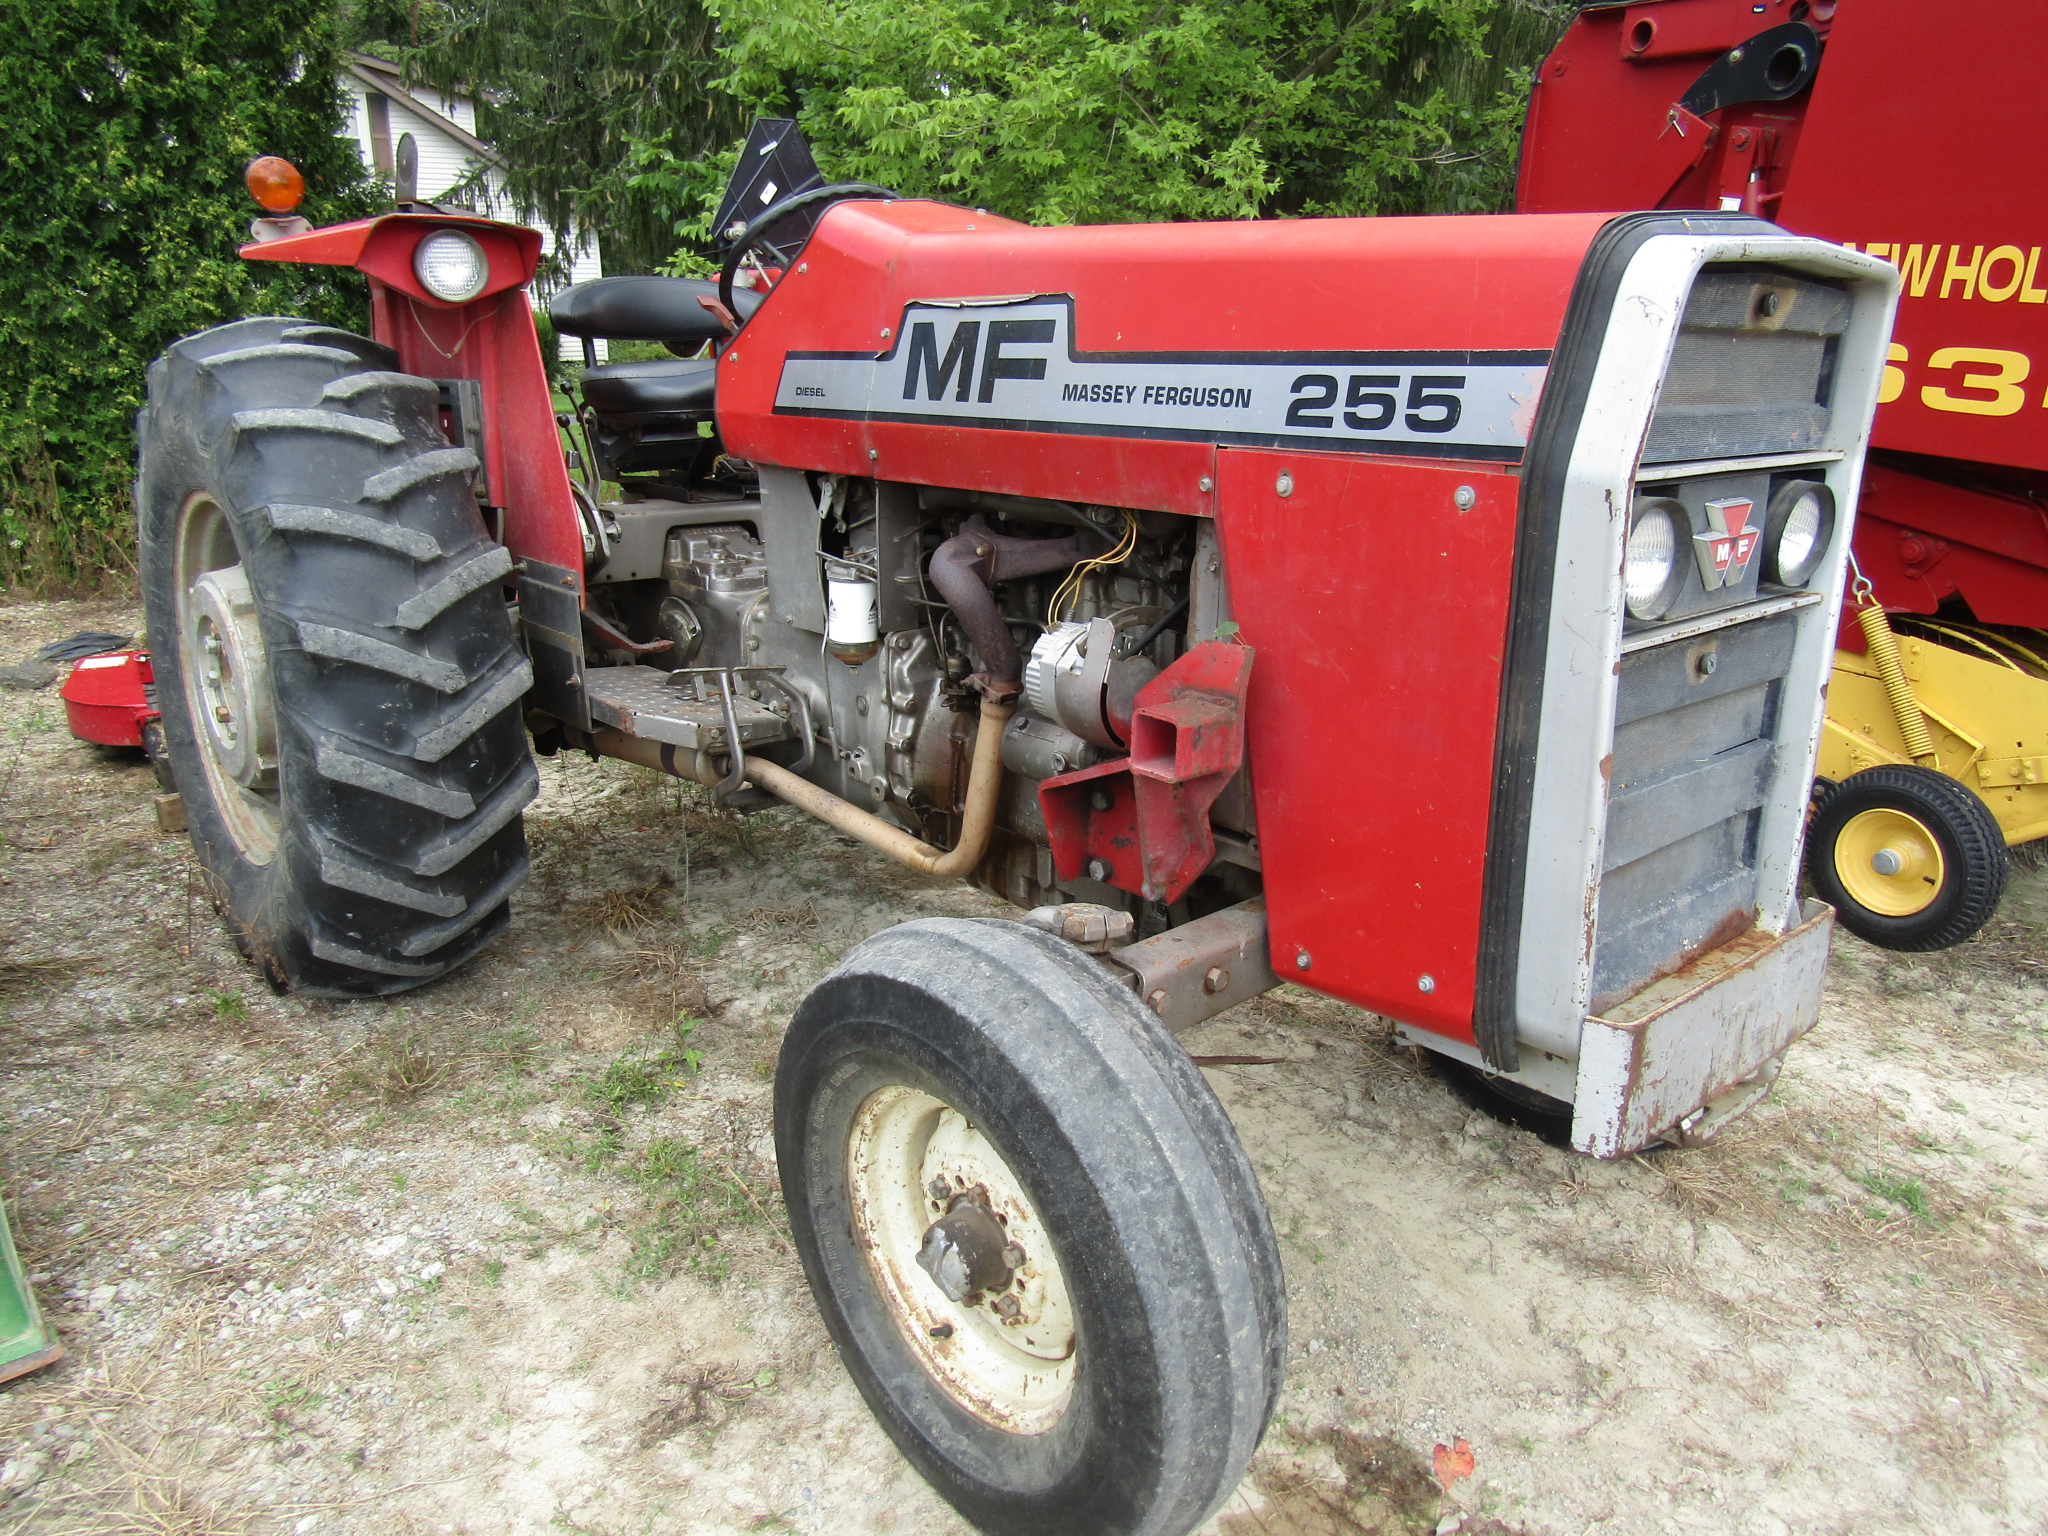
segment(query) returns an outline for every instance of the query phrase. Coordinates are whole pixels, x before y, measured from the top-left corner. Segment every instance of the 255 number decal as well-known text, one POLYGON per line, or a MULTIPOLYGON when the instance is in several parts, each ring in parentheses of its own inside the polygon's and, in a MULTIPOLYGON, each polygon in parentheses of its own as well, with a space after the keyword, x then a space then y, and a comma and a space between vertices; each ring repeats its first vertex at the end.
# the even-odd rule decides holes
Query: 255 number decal
POLYGON ((1341 384, 1337 375, 1312 373, 1298 376, 1289 388, 1293 398, 1285 418, 1287 426, 1315 430, 1336 430, 1340 392, 1343 428, 1357 432, 1378 432, 1392 427, 1398 415, 1410 432, 1438 434, 1452 432, 1462 417, 1461 391, 1466 387, 1466 376, 1419 374, 1408 377, 1405 404, 1400 398, 1400 374, 1351 374, 1341 384))

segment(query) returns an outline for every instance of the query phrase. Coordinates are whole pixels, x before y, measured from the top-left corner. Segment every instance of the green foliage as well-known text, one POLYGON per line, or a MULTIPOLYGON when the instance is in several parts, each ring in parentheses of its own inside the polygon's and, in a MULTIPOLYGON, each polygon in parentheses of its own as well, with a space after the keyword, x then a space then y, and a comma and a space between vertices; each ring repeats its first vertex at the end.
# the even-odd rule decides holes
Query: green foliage
MULTIPOLYGON (((1037 224, 1415 212, 1489 211, 1507 207, 1529 70, 1571 16, 1563 0, 1188 0, 1174 8, 1116 0, 1084 8, 1042 0, 709 0, 727 34, 724 88, 757 112, 796 114, 828 174, 968 204, 1037 224)), ((700 241, 709 231, 703 168, 669 164, 657 148, 641 147, 640 176, 701 210, 689 233, 700 241)))
MULTIPOLYGON (((1872 1193, 1902 1209, 1920 1223, 1932 1223, 1933 1215, 1923 1184, 1911 1177, 1886 1170, 1868 1170, 1859 1176, 1859 1181, 1872 1193)), ((1880 1207, 1871 1208, 1873 1214, 1881 1218, 1890 1215, 1880 1207)))
POLYGON ((628 1054, 615 1059, 599 1076, 587 1085, 586 1094, 593 1106, 613 1114, 630 1107, 658 1102, 681 1081, 678 1073, 694 1075, 701 1070, 702 1053, 688 1044, 700 1022, 684 1013, 673 1021, 674 1044, 652 1055, 628 1054))
MULTIPOLYGON (((979 206, 1035 223, 1496 210, 1507 206, 1529 72, 1574 12, 1573 0, 1184 0, 1177 8, 1115 0, 1085 8, 1047 0, 700 0, 654 7, 637 0, 584 0, 572 23, 539 0, 443 0, 404 21, 423 41, 379 49, 419 79, 479 96, 479 127, 505 154, 508 190, 569 245, 579 225, 600 231, 608 270, 704 275, 710 220, 747 120, 758 114, 798 115, 828 174, 979 206)), ((358 33, 400 29, 392 0, 345 0, 358 33)))
POLYGON ((240 182, 245 162, 264 152, 290 157, 307 177, 306 217, 324 223, 368 212, 359 157, 343 139, 332 24, 322 9, 267 0, 0 0, 9 45, 0 57, 0 117, 7 121, 0 217, 8 258, 0 267, 0 581, 43 591, 91 589, 132 571, 133 419, 144 399, 147 364, 175 338, 237 317, 267 313, 299 314, 362 328, 365 295, 356 273, 242 263, 235 254, 255 210, 240 182))
POLYGON ((629 1271, 643 1278, 661 1277, 683 1263, 712 1279, 724 1279, 730 1263, 721 1243, 722 1232, 754 1226, 764 1219, 761 1199, 730 1168, 705 1158, 697 1149, 674 1137, 659 1137, 649 1143, 641 1156, 621 1170, 653 1198, 649 1218, 633 1232, 629 1271))
POLYGON ((599 229, 608 272, 648 271, 668 258, 676 243, 674 183, 685 171, 647 178, 644 167, 693 166, 708 152, 743 133, 746 122, 739 102, 711 87, 721 69, 715 52, 716 24, 704 6, 691 0, 582 0, 572 15, 533 0, 451 0, 420 23, 427 35, 417 47, 393 50, 409 77, 476 95, 479 133, 499 150, 505 162, 505 188, 513 203, 552 228, 560 250, 574 250, 579 227, 599 229))

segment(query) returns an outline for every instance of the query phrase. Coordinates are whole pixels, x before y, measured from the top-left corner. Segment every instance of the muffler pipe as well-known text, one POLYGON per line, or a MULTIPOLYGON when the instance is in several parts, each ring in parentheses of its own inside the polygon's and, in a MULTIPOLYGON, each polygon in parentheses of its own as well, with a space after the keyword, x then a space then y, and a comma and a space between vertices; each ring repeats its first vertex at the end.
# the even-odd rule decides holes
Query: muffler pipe
MULTIPOLYGON (((749 782, 838 830, 918 871, 947 879, 966 876, 982 861, 991 839, 1003 772, 1000 743, 1016 706, 985 699, 982 703, 959 838, 952 850, 940 850, 781 766, 755 756, 746 757, 745 776, 749 782)), ((644 766, 711 787, 723 776, 718 760, 708 754, 665 744, 602 727, 587 733, 565 723, 560 728, 569 745, 644 766)))

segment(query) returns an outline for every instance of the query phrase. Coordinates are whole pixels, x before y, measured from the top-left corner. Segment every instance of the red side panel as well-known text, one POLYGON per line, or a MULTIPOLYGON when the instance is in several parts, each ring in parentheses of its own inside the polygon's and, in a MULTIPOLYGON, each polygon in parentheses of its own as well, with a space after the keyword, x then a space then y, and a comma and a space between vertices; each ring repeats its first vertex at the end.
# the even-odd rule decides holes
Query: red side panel
POLYGON ((1249 749, 1277 973, 1453 1038, 1470 1040, 1480 926, 1480 902, 1519 480, 1497 466, 1424 464, 1257 450, 1219 452, 1219 520, 1235 617, 1258 656, 1249 696, 1249 749), (1469 511, 1456 507, 1461 485, 1475 492, 1469 511))
POLYGON ((1857 0, 1841 5, 1813 91, 1809 119, 1778 217, 1787 228, 1862 248, 1900 265, 1904 285, 1894 334, 1897 375, 1888 377, 1872 440, 1877 447, 2048 471, 2048 143, 2048 115, 2040 107, 2042 60, 2048 56, 2048 7, 2039 0, 1979 0, 1930 6, 1922 0, 1857 0))
POLYGON ((1170 380, 1173 358, 1200 358, 1204 364, 1350 351, 1365 353, 1547 352, 1555 343, 1574 277, 1602 217, 1316 220, 1036 229, 931 202, 841 204, 827 214, 802 257, 723 356, 718 396, 719 429, 731 451, 760 462, 914 482, 1190 513, 1213 511, 1214 442, 1076 431, 988 430, 944 424, 777 413, 777 386, 790 355, 879 357, 892 352, 911 302, 1071 295, 1073 345, 1079 352, 1160 360, 1161 378, 1170 380))

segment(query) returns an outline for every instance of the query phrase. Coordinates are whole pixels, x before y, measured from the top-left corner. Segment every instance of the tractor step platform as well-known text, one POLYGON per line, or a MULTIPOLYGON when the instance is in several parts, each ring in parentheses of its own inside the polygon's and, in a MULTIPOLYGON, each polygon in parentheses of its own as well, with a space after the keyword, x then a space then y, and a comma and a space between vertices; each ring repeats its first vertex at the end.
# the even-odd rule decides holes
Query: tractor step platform
POLYGON ((743 750, 795 738, 797 734, 786 715, 769 706, 759 695, 784 691, 778 681, 765 675, 766 669, 687 669, 672 673, 647 666, 592 668, 586 674, 586 694, 593 721, 636 736, 696 751, 726 751, 735 730, 743 750))

